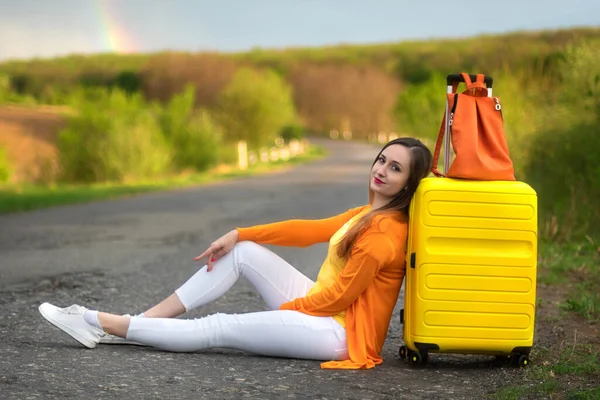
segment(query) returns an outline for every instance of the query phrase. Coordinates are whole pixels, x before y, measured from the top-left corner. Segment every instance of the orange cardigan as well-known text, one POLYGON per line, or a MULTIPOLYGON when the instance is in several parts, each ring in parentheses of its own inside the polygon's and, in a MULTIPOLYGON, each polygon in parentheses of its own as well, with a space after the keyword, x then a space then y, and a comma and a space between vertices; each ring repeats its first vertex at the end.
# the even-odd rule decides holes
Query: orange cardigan
MULTIPOLYGON (((394 307, 396 303, 405 273, 405 250, 407 235, 407 224, 404 218, 390 213, 374 217, 369 227, 359 236, 343 269, 332 284, 324 285, 320 291, 280 305, 282 310, 294 310, 316 316, 333 316, 340 312, 346 312, 346 330, 349 354, 349 360, 324 362, 320 366, 325 369, 353 369, 372 368, 383 361, 380 355, 388 330, 394 307)), ((304 247, 329 240, 345 223, 358 214, 368 210, 370 205, 351 209, 346 212, 330 218, 318 220, 291 220, 245 228, 237 228, 240 241, 248 240, 263 244, 304 247)))

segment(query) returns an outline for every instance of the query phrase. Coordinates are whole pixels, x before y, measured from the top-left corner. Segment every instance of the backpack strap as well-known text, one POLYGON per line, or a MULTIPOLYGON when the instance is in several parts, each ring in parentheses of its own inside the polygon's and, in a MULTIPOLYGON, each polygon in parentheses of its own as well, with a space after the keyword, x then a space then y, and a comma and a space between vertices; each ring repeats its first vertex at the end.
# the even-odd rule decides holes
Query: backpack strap
POLYGON ((436 145, 434 152, 432 166, 432 172, 435 176, 440 177, 446 176, 440 172, 437 167, 439 160, 440 153, 442 144, 444 137, 445 131, 446 113, 444 113, 437 140, 436 145))
POLYGON ((463 93, 474 96, 483 96, 483 97, 487 96, 487 88, 484 82, 485 75, 481 74, 476 74, 476 81, 474 82, 471 81, 469 74, 465 73, 461 73, 467 88, 463 93))

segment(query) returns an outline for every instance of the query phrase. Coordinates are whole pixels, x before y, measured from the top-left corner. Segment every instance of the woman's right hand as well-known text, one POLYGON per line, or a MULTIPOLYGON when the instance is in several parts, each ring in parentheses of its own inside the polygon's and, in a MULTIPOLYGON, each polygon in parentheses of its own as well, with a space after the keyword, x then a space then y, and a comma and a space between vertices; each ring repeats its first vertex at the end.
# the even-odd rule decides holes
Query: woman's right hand
POLYGON ((208 258, 206 263, 208 272, 212 271, 213 263, 231 251, 237 241, 239 236, 238 231, 234 229, 221 237, 215 241, 200 255, 194 258, 194 261, 199 261, 206 257, 208 258))

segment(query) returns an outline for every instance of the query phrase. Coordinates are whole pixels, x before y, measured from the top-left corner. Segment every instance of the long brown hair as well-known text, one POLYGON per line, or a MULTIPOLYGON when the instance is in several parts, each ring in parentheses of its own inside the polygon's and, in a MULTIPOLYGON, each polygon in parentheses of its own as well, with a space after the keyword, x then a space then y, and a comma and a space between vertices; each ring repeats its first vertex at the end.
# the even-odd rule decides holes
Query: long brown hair
MULTIPOLYGON (((413 138, 398 138, 389 142, 380 150, 371 167, 371 171, 383 151, 388 147, 394 145, 402 145, 406 147, 410 150, 410 161, 409 174, 406 187, 399 191, 393 199, 386 205, 378 209, 370 211, 358 220, 347 232, 337 248, 337 253, 340 258, 349 257, 353 246, 359 236, 367 227, 375 216, 386 213, 392 214, 396 214, 398 218, 408 218, 409 208, 412 198, 421 180, 430 173, 432 166, 432 154, 428 147, 423 144, 420 140, 413 138)), ((369 203, 373 201, 374 193, 370 187, 370 172, 369 174, 369 203)))

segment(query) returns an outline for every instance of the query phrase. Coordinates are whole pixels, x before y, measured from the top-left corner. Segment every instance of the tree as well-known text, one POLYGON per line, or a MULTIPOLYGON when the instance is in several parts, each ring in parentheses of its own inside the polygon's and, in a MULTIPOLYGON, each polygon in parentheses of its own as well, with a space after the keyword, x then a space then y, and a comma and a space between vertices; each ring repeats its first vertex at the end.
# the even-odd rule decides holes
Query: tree
POLYGON ((298 66, 291 71, 289 78, 293 85, 296 103, 300 114, 306 122, 309 129, 320 132, 327 132, 332 129, 352 130, 354 137, 365 137, 370 133, 381 131, 393 131, 395 127, 392 112, 401 85, 396 79, 377 68, 370 66, 336 65, 320 65, 304 64, 298 66))
POLYGON ((250 148, 257 148, 271 144, 282 127, 296 121, 296 115, 291 88, 280 76, 271 70, 261 71, 248 68, 239 69, 229 84, 220 95, 217 104, 217 114, 221 125, 224 129, 227 140, 246 140, 250 148))

